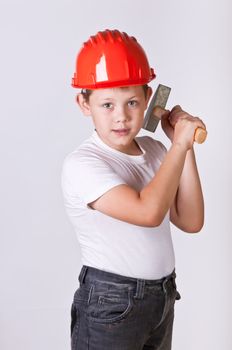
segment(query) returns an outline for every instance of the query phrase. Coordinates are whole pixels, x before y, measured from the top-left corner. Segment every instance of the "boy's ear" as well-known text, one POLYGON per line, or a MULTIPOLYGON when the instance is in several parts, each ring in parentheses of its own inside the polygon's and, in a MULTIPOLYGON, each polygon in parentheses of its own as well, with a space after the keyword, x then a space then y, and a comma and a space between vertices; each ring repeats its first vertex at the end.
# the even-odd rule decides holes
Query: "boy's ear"
POLYGON ((152 95, 153 90, 151 90, 153 89, 149 86, 146 92, 146 108, 147 108, 149 101, 152 95))
POLYGON ((77 93, 76 100, 77 102, 82 111, 85 116, 90 116, 91 114, 89 103, 87 102, 81 93, 79 93, 78 95, 77 93))

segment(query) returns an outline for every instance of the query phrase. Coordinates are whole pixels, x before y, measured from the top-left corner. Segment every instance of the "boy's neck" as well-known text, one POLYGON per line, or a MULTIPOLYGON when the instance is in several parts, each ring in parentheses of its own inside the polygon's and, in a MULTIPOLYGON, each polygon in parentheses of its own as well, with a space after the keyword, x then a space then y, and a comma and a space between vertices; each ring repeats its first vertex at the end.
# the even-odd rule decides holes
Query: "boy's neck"
POLYGON ((132 142, 130 146, 130 147, 125 150, 119 149, 113 147, 102 139, 98 133, 96 129, 95 130, 95 131, 101 141, 113 149, 115 149, 120 152, 130 155, 135 156, 142 155, 143 153, 135 139, 132 142))
POLYGON ((129 154, 134 155, 139 155, 143 154, 143 153, 138 144, 134 139, 133 141, 133 146, 132 153, 129 154))

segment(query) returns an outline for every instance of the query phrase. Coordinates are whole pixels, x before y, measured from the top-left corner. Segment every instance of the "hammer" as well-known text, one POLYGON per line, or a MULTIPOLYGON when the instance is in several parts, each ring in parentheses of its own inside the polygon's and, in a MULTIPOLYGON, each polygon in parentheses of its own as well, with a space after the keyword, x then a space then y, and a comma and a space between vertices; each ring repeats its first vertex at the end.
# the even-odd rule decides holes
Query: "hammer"
MULTIPOLYGON (((159 84, 153 96, 148 108, 144 119, 143 128, 148 131, 155 132, 160 120, 159 112, 159 108, 156 109, 155 107, 160 107, 164 109, 166 105, 171 89, 171 88, 161 84, 159 84)), ((194 137, 194 141, 200 144, 204 142, 207 136, 207 132, 205 129, 198 127, 195 131, 194 137)))

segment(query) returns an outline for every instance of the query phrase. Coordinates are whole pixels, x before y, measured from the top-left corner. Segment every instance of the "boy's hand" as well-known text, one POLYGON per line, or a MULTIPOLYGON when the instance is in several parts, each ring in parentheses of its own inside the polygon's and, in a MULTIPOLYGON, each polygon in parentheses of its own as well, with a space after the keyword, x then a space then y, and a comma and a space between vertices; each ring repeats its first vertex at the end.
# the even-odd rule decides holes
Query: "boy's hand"
POLYGON ((194 117, 186 112, 178 105, 177 105, 168 113, 163 114, 161 120, 161 124, 164 131, 167 136, 173 143, 177 143, 183 146, 184 148, 189 149, 191 148, 194 142, 194 138, 195 130, 199 127, 205 129, 205 125, 199 117, 194 117))

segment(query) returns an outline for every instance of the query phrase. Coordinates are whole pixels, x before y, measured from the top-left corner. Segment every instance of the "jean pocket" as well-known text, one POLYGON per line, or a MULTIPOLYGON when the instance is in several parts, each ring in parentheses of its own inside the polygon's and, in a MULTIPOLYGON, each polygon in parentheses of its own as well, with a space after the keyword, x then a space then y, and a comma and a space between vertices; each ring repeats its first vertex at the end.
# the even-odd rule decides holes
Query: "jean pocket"
POLYGON ((87 285, 81 284, 77 290, 76 291, 74 295, 73 303, 74 302, 76 304, 83 304, 88 303, 90 294, 91 294, 92 287, 91 285, 87 285))
POLYGON ((101 323, 112 323, 117 322, 123 320, 128 316, 132 309, 133 305, 132 290, 128 289, 127 290, 117 289, 110 289, 112 290, 98 291, 100 290, 93 291, 91 299, 88 310, 88 318, 94 322, 101 323))

